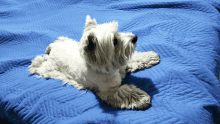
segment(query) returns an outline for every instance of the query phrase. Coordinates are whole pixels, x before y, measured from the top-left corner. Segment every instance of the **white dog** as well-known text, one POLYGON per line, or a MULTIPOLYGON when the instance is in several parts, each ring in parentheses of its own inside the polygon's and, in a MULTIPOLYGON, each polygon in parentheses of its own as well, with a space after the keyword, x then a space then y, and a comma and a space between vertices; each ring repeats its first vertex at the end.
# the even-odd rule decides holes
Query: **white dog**
POLYGON ((38 56, 33 60, 31 65, 29 66, 29 70, 31 74, 38 74, 40 77, 51 78, 62 80, 66 83, 74 86, 79 89, 95 90, 98 96, 104 101, 108 104, 110 104, 114 107, 124 108, 129 109, 142 109, 150 104, 150 96, 145 92, 138 88, 133 85, 121 85, 122 80, 125 76, 126 72, 132 72, 139 69, 148 68, 156 64, 160 61, 158 54, 152 51, 150 52, 139 53, 135 51, 136 44, 137 40, 137 36, 131 33, 119 33, 117 27, 118 29, 118 23, 113 21, 113 22, 98 25, 95 19, 91 20, 90 16, 87 16, 86 19, 85 29, 82 37, 79 43, 73 40, 66 37, 59 37, 55 42, 50 44, 46 49, 46 55, 38 56))

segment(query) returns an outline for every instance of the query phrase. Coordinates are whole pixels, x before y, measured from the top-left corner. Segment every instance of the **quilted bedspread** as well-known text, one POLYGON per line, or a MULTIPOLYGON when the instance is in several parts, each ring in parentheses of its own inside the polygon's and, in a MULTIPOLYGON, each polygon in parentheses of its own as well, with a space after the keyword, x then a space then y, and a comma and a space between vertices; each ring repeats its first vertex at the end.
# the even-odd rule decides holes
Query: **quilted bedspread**
POLYGON ((218 79, 220 71, 220 0, 0 0, 0 118, 5 119, 14 123, 72 124, 79 123, 92 123, 153 124, 181 124, 185 123, 198 124, 211 124, 218 123, 220 116, 220 83, 218 79), (152 97, 151 106, 143 110, 124 110, 113 108, 100 100, 93 91, 78 90, 72 86, 62 84, 62 81, 53 79, 37 78, 37 76, 29 74, 28 67, 36 56, 41 54, 45 54, 46 47, 60 36, 65 36, 79 41, 82 35, 87 14, 96 19, 98 24, 109 22, 114 20, 119 22, 119 32, 132 32, 138 36, 136 51, 142 52, 153 51, 158 53, 161 60, 159 64, 148 69, 138 71, 128 74, 122 83, 133 84, 145 91, 152 97))

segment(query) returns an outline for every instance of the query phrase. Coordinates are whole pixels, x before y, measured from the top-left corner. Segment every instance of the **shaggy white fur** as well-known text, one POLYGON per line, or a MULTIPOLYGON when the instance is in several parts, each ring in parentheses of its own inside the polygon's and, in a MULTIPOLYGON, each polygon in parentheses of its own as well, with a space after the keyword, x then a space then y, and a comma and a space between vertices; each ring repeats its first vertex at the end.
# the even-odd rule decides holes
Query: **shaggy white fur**
POLYGON ((150 103, 150 96, 145 92, 138 88, 133 85, 121 85, 121 81, 125 76, 126 72, 132 72, 141 69, 148 68, 156 64, 160 61, 158 54, 152 51, 148 52, 139 53, 135 51, 136 44, 137 40, 137 36, 131 33, 121 33, 117 31, 118 23, 113 21, 113 22, 98 25, 95 19, 91 20, 92 19, 87 15, 85 29, 82 37, 79 43, 73 40, 66 37, 59 37, 55 42, 50 44, 46 49, 46 55, 38 56, 33 60, 31 65, 29 66, 29 70, 31 74, 38 74, 40 77, 51 78, 62 80, 66 83, 74 86, 79 89, 95 90, 98 96, 104 101, 108 104, 110 104, 114 107, 132 109, 136 108, 141 109, 149 105, 150 103))

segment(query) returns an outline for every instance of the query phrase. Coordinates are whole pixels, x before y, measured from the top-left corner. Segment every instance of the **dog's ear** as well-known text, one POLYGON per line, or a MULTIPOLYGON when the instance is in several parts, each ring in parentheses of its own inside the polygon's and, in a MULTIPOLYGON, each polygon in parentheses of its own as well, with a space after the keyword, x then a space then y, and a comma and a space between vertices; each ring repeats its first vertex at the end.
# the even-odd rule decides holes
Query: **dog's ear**
POLYGON ((89 51, 93 51, 95 49, 96 45, 96 40, 97 40, 95 36, 93 35, 95 34, 90 34, 88 37, 88 44, 87 48, 89 51))
POLYGON ((97 25, 97 23, 95 19, 91 20, 91 18, 88 14, 86 18, 85 28, 88 28, 86 27, 97 25))

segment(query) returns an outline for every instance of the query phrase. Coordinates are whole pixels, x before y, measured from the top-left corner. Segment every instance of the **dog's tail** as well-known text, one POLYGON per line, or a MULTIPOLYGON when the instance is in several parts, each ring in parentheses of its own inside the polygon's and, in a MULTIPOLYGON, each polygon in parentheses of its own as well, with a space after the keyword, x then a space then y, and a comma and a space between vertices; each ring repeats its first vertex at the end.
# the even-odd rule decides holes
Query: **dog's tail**
POLYGON ((46 49, 45 53, 48 54, 50 53, 51 49, 51 43, 46 49))

